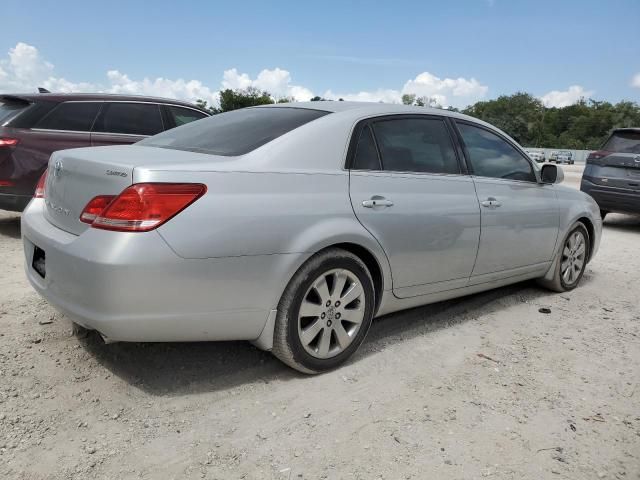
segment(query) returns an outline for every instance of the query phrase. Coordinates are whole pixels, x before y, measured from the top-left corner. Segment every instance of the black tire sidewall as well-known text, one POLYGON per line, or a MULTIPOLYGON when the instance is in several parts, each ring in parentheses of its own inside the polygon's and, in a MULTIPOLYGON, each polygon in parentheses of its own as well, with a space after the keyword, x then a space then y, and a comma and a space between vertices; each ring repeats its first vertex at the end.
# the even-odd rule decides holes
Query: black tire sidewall
POLYGON ((578 286, 586 269, 588 258, 589 260, 591 245, 591 240, 587 229, 582 223, 578 223, 572 228, 563 241, 561 249, 558 267, 558 274, 560 283, 563 289, 566 291, 572 290, 578 286), (586 245, 585 246, 585 261, 579 276, 573 284, 568 284, 563 280, 561 263, 562 265, 562 255, 567 241, 576 231, 580 231, 584 236, 586 245))
POLYGON ((288 319, 287 326, 287 342, 293 355, 294 360, 306 368, 316 372, 328 371, 337 367, 346 361, 358 348, 364 339, 371 325, 375 300, 375 293, 372 281, 369 273, 363 265, 348 257, 337 257, 325 260, 318 266, 304 272, 304 279, 300 283, 286 314, 288 319), (300 340, 298 333, 298 313, 303 297, 311 285, 322 273, 335 269, 346 269, 355 274, 362 286, 365 293, 365 313, 361 327, 352 343, 342 352, 337 356, 327 359, 319 359, 306 352, 300 340))

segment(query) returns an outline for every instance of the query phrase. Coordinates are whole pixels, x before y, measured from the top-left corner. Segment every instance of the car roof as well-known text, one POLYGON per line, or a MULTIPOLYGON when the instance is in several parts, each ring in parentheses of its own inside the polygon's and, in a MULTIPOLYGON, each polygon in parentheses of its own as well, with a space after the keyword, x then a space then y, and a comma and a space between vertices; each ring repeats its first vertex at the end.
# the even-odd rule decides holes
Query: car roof
POLYGON ((613 133, 618 132, 640 132, 640 127, 627 127, 625 128, 617 128, 613 130, 613 133))
POLYGON ((197 109, 205 113, 210 113, 196 105, 188 102, 179 100, 166 98, 136 95, 110 94, 102 93, 16 93, 14 94, 8 93, 6 94, 0 94, 0 100, 5 99, 13 99, 31 102, 42 101, 60 102, 69 101, 125 101, 142 102, 161 103, 187 107, 197 109))
POLYGON ((448 110, 429 107, 412 106, 401 104, 396 104, 377 102, 328 101, 323 101, 295 102, 265 105, 255 108, 302 108, 325 111, 335 113, 349 111, 358 111, 367 114, 375 115, 389 113, 429 113, 441 115, 444 114, 456 114, 448 110))

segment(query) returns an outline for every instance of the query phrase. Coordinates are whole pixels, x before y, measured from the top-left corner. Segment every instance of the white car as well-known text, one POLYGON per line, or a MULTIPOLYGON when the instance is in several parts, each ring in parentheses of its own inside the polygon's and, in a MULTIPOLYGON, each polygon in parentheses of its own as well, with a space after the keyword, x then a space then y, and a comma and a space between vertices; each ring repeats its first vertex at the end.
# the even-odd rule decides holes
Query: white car
POLYGON ((526 152, 532 160, 533 160, 539 163, 543 163, 546 160, 544 151, 534 150, 526 150, 526 152))

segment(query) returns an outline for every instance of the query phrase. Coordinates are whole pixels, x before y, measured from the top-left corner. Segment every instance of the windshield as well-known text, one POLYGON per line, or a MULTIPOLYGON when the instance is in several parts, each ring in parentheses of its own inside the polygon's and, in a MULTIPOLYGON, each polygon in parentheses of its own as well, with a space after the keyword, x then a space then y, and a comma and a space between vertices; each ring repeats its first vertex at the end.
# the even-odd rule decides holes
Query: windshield
POLYGON ((625 153, 633 153, 635 154, 640 153, 640 131, 627 131, 625 132, 617 132, 612 135, 603 147, 603 150, 612 152, 625 153))
POLYGON ((284 107, 277 108, 247 108, 220 114, 167 131, 139 142, 138 145, 150 146, 226 156, 235 156, 245 154, 309 122, 325 115, 330 112, 311 109, 284 107))

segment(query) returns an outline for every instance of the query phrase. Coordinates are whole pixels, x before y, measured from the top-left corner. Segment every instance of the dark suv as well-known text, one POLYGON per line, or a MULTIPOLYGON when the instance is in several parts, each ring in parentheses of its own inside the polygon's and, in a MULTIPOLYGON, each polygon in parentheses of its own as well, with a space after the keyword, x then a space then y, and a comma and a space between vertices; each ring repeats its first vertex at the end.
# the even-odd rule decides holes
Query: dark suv
POLYGON ((636 214, 640 213, 640 128, 615 129, 603 146, 601 150, 591 153, 587 159, 581 183, 581 190, 592 196, 599 205, 602 218, 609 212, 629 213, 636 214))
POLYGON ((0 95, 0 209, 22 211, 31 198, 38 180, 42 174, 53 151, 70 148, 105 145, 130 144, 157 133, 206 117, 209 113, 189 103, 166 99, 136 96, 93 94, 47 94, 34 94, 0 95))

